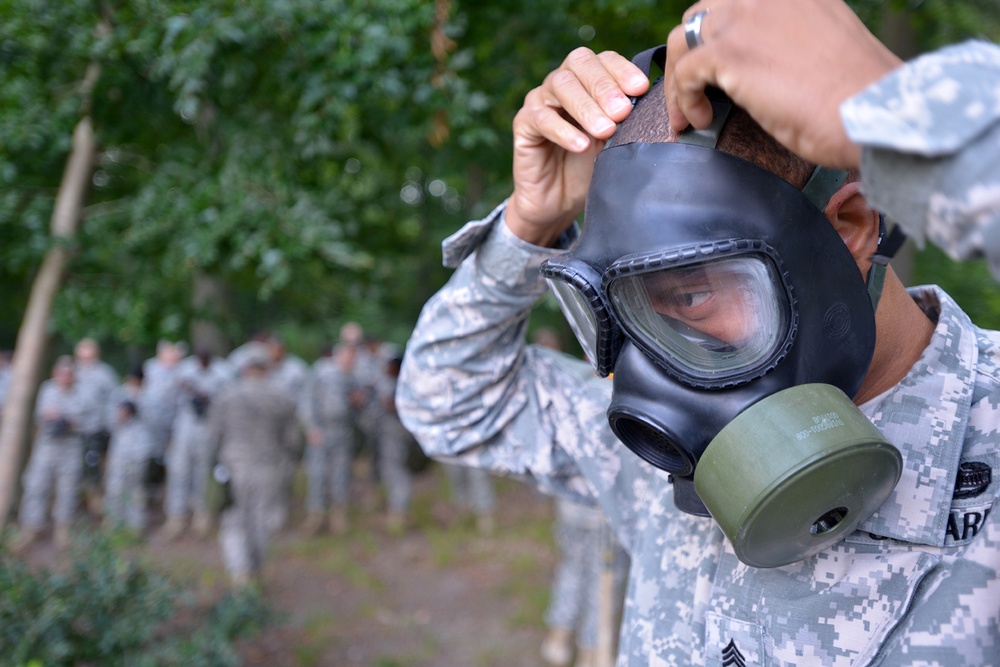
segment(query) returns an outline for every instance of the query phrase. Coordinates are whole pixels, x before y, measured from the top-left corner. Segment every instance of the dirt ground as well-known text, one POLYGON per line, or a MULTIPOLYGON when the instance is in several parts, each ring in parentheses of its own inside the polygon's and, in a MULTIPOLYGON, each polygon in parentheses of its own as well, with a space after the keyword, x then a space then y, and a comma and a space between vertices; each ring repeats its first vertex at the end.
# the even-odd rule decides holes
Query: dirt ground
MULTIPOLYGON (((556 558, 551 532, 552 502, 520 482, 496 479, 497 503, 496 529, 489 535, 478 534, 473 517, 461 513, 450 501, 446 476, 434 463, 415 478, 413 509, 407 529, 398 534, 385 529, 381 492, 364 471, 356 471, 350 531, 343 538, 324 534, 308 540, 296 533, 302 517, 301 488, 297 491, 289 527, 275 539, 265 574, 264 595, 276 618, 267 628, 239 644, 244 665, 276 667, 542 667, 539 650, 545 631, 542 620, 556 558)), ((188 536, 167 545, 153 540, 139 549, 159 568, 198 588, 205 596, 220 595, 226 584, 216 540, 188 536)), ((45 560, 51 547, 37 547, 35 557, 45 560)))

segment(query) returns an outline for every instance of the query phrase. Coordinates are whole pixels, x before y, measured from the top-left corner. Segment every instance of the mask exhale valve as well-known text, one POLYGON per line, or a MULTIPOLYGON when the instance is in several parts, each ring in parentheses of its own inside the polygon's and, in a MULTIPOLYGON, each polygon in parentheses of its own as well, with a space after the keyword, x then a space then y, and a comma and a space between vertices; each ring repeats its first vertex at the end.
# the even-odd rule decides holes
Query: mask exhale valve
POLYGON ((837 542, 853 531, 885 501, 899 479, 903 464, 899 453, 839 389, 827 384, 809 384, 786 389, 764 399, 747 409, 719 432, 706 449, 694 474, 694 484, 697 492, 730 541, 740 561, 756 567, 776 567, 806 558, 837 542))

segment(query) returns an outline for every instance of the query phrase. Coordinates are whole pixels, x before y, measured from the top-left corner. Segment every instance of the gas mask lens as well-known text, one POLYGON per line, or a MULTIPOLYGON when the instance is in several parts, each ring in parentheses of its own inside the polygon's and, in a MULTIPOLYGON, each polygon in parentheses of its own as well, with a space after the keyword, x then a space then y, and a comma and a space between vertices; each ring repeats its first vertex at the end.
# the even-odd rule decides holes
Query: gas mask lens
POLYGON ((584 353, 599 375, 606 376, 612 372, 616 348, 620 345, 621 336, 613 319, 610 309, 600 290, 601 276, 587 264, 568 258, 554 258, 542 264, 540 268, 541 274, 545 277, 580 344, 584 353))
POLYGON ((580 344, 586 356, 594 363, 596 359, 597 337, 597 323, 593 312, 582 294, 569 284, 555 280, 548 280, 549 284, 560 306, 580 344))
POLYGON ((612 307, 624 327, 649 354, 696 381, 710 381, 749 372, 768 362, 788 336, 791 310, 785 288, 772 261, 766 255, 748 254, 652 271, 630 272, 625 265, 606 288, 612 307))

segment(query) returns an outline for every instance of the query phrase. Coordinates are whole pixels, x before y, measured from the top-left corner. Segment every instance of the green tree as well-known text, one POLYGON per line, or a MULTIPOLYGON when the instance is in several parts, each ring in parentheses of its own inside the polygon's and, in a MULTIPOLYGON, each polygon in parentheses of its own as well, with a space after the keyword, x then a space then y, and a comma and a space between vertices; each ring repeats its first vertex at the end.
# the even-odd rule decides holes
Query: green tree
MULTIPOLYGON (((8 346, 23 315, 35 270, 55 242, 49 229, 55 197, 84 100, 80 85, 92 65, 101 68, 89 108, 98 148, 80 232, 70 246, 73 257, 49 329, 66 341, 90 334, 111 343, 108 356, 121 363, 127 350, 147 350, 158 337, 189 338, 196 322, 222 348, 261 326, 284 331, 294 350, 309 355, 346 319, 357 319, 381 336, 403 343, 421 305, 447 276, 439 264, 439 242, 465 220, 482 215, 510 190, 510 121, 524 97, 576 45, 631 53, 662 41, 689 3, 668 0, 169 0, 0 0, 0 219, 0 347, 8 346)), ((887 13, 905 16, 923 49, 970 35, 998 36, 999 21, 993 0, 856 0, 853 4, 874 28, 887 13)))

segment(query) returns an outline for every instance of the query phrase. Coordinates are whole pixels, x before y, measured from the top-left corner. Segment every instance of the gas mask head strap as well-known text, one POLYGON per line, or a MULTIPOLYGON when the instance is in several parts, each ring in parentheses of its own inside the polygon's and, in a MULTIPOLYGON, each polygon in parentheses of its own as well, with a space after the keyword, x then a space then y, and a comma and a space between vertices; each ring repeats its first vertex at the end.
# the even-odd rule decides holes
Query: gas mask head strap
MULTIPOLYGON (((866 285, 872 305, 873 311, 876 311, 882 294, 886 269, 889 263, 899 250, 906 238, 900 227, 895 225, 887 234, 887 227, 884 215, 880 214, 879 222, 880 226, 876 252, 869 259, 872 263, 866 278, 866 285)), ((846 180, 847 171, 817 166, 802 192, 823 212, 830 199, 846 180)))
POLYGON ((867 288, 872 302, 873 310, 877 310, 877 306, 882 294, 886 270, 890 261, 896 254, 906 240, 906 236, 899 225, 894 226, 887 234, 886 229, 887 225, 885 215, 879 213, 880 230, 878 244, 875 252, 870 258, 871 264, 866 281, 867 288))
MULTIPOLYGON (((713 113, 713 119, 709 127, 703 130, 698 130, 691 125, 678 135, 678 143, 697 145, 712 148, 716 147, 722 129, 733 105, 729 98, 719 89, 712 87, 707 87, 705 92, 711 104, 713 113)), ((661 45, 641 52, 632 58, 632 62, 638 67, 649 77, 651 72, 652 65, 656 64, 662 71, 665 65, 666 53, 666 45, 661 45)), ((639 98, 634 97, 630 99, 634 107, 639 98)))

